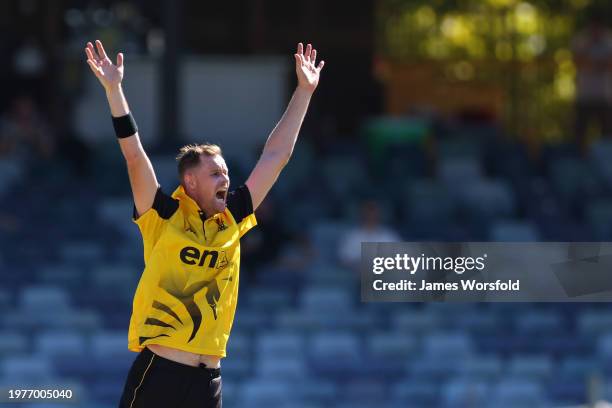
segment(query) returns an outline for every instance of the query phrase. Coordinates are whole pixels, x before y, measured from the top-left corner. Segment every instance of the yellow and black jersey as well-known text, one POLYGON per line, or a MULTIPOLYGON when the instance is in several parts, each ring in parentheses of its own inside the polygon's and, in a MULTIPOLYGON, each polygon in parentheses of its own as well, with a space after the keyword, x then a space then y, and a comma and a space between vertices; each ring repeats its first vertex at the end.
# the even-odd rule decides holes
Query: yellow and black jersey
POLYGON ((240 254, 240 238, 257 223, 253 211, 250 192, 244 184, 228 194, 226 210, 207 219, 194 200, 190 198, 180 185, 170 197, 158 187, 152 208, 138 218, 135 210, 133 221, 138 225, 143 238, 145 269, 140 279, 134 298, 128 337, 128 349, 139 353, 146 344, 158 344, 195 353, 225 357, 227 343, 233 322, 238 297, 240 254))

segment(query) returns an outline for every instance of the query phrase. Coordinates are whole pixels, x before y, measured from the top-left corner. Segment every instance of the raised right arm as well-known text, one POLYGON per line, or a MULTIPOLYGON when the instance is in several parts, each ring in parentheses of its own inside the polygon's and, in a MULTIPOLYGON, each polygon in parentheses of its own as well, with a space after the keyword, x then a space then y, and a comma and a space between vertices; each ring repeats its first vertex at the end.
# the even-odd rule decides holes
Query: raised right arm
MULTIPOLYGON (((152 207, 158 185, 153 167, 141 144, 138 132, 130 136, 118 138, 119 144, 127 165, 128 173, 136 209, 139 216, 152 207)), ((119 53, 117 57, 117 62, 115 66, 108 57, 101 42, 96 40, 96 50, 91 42, 87 43, 85 50, 87 57, 87 62, 105 90, 112 116, 117 118, 130 114, 129 107, 121 86, 124 71, 123 54, 119 53)))

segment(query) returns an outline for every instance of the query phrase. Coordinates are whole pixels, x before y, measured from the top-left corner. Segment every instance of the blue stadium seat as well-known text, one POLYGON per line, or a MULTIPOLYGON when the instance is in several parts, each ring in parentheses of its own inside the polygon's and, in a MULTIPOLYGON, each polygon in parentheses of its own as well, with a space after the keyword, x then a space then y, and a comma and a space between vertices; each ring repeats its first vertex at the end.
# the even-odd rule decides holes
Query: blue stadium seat
POLYGON ((415 354, 418 347, 418 340, 413 334, 396 332, 383 332, 377 331, 366 335, 365 341, 366 345, 366 350, 373 360, 382 359, 392 359, 404 360, 415 354))
POLYGON ((302 310, 308 310, 326 313, 332 312, 337 313, 350 312, 353 306, 353 300, 351 294, 345 289, 338 287, 308 287, 301 292, 299 302, 302 310))
POLYGON ((305 338, 297 332, 293 331, 272 331, 270 332, 262 332, 257 338, 255 349, 255 355, 260 356, 288 356, 303 355, 305 348, 305 338))
POLYGON ((459 157, 455 158, 442 158, 438 164, 438 177, 450 190, 457 190, 461 186, 466 186, 483 178, 482 166, 477 158, 465 157, 459 157))
POLYGON ((116 356, 121 357, 129 356, 136 357, 135 353, 129 351, 127 347, 128 340, 127 339, 127 333, 124 331, 100 331, 92 335, 90 340, 92 356, 112 358, 116 356))
POLYGON ((12 356, 25 353, 29 349, 29 344, 26 336, 22 332, 10 330, 2 330, 0 333, 0 357, 8 356, 12 356))
POLYGON ((487 310, 472 310, 461 314, 452 319, 451 328, 457 330, 464 330, 472 334, 493 333, 497 331, 500 320, 498 316, 494 312, 487 310))
POLYGON ((446 187, 442 184, 434 180, 425 179, 421 179, 413 182, 407 186, 407 190, 404 194, 402 207, 404 218, 411 221, 411 224, 417 222, 421 222, 426 225, 450 222, 456 214, 457 205, 446 187))
POLYGON ((364 363, 361 357, 361 351, 360 343, 357 337, 353 334, 345 332, 333 332, 329 331, 314 334, 311 339, 309 348, 310 356, 309 361, 316 372, 323 375, 329 375, 339 377, 345 376, 349 373, 355 372, 358 368, 363 368, 364 363))
POLYGON ((559 334, 564 329, 562 317, 557 311, 551 310, 534 310, 531 312, 526 314, 522 314, 516 318, 516 327, 519 332, 529 335, 540 334, 550 334, 554 335, 559 334))
POLYGON ((471 378, 480 379, 484 381, 488 381, 495 380, 502 374, 503 366, 501 358, 496 355, 492 354, 490 355, 476 355, 463 359, 458 365, 457 375, 463 378, 471 378))
POLYGON ((598 240, 604 241, 608 240, 612 240, 612 200, 610 199, 601 198, 596 200, 590 201, 585 204, 585 219, 588 224, 598 240))
POLYGON ((97 241, 87 241, 82 240, 78 241, 71 241, 63 242, 60 248, 61 256, 63 260, 72 264, 81 265, 94 265, 104 260, 104 250, 101 244, 97 241))
POLYGON ((426 382, 417 377, 415 378, 407 378, 396 383, 391 386, 391 404, 395 404, 397 406, 416 407, 421 408, 438 406, 440 394, 438 385, 436 383, 426 382))
POLYGON ((78 358, 85 355, 87 349, 87 345, 84 337, 80 332, 74 331, 59 331, 56 330, 52 331, 45 331, 39 334, 35 339, 35 348, 40 354, 52 357, 74 358, 78 358))
POLYGON ((484 407, 490 406, 491 401, 488 397, 489 391, 489 384, 483 380, 465 379, 457 379, 446 383, 442 388, 442 407, 455 408, 461 408, 484 407))
POLYGON ((69 296, 66 290, 58 286, 49 286, 36 285, 26 287, 22 290, 19 296, 19 305, 22 310, 26 311, 30 311, 34 313, 43 313, 47 314, 52 312, 54 314, 60 314, 70 309, 69 296))
POLYGON ((350 380, 342 387, 340 392, 343 397, 341 401, 346 404, 353 404, 353 406, 361 406, 358 404, 369 404, 369 406, 379 406, 384 405, 388 396, 387 388, 382 380, 365 375, 365 378, 350 380))
POLYGON ((509 363, 507 373, 509 376, 535 382, 547 381, 553 374, 554 366, 551 357, 544 355, 525 355, 517 354, 512 357, 509 363))
POLYGON ((337 258, 339 242, 346 232, 348 228, 347 224, 333 220, 321 220, 310 225, 310 237, 314 245, 317 252, 317 256, 326 261, 335 261, 337 258))
POLYGON ((246 358, 250 357, 252 350, 253 341, 253 337, 245 332, 235 328, 233 328, 227 344, 227 355, 237 358, 246 358))
POLYGON ((319 377, 315 378, 311 377, 306 377, 296 385, 298 394, 301 396, 301 402, 306 403, 311 403, 319 407, 333 406, 334 403, 339 400, 340 393, 338 384, 335 382, 323 379, 319 377))
POLYGON ((132 265, 117 263, 102 263, 94 266, 90 271, 91 283, 102 291, 113 291, 113 293, 127 293, 131 296, 135 291, 141 272, 132 265))
POLYGON ((275 310, 288 307, 293 303, 292 294, 288 291, 280 288, 258 287, 250 287, 246 293, 246 302, 250 307, 259 308, 264 310, 269 309, 275 310))
POLYGON ((269 378, 258 378, 245 381, 242 387, 242 393, 240 406, 247 408, 255 408, 267 406, 277 406, 290 401, 296 399, 296 387, 294 383, 282 380, 274 381, 269 381, 269 378))
POLYGON ((612 187, 612 163, 610 159, 612 152, 612 142, 609 140, 599 140, 591 144, 589 158, 590 162, 593 168, 600 176, 610 190, 612 187))
POLYGON ((486 180, 469 182, 463 181, 459 184, 461 187, 457 193, 458 198, 462 212, 466 214, 472 220, 481 224, 491 220, 498 219, 509 218, 515 215, 516 207, 516 199, 512 189, 506 182, 494 179, 492 180, 486 180))
POLYGON ((612 332, 612 310, 586 310, 579 314, 577 318, 577 325, 580 335, 587 338, 593 338, 606 332, 612 332))
POLYGON ((228 353, 227 357, 222 360, 222 368, 224 379, 223 388, 224 388, 223 392, 225 393, 225 378, 229 378, 236 381, 241 381, 252 376, 255 371, 250 357, 239 357, 233 354, 230 356, 228 353))
POLYGON ((490 241, 497 242, 536 242, 540 240, 538 228, 534 223, 527 221, 517 221, 506 220, 502 221, 496 221, 490 226, 489 237, 490 241))
POLYGON ((290 355, 273 355, 269 354, 261 355, 257 355, 255 359, 255 364, 257 375, 263 378, 276 378, 286 380, 300 380, 304 378, 308 372, 304 358, 304 356, 301 352, 300 354, 290 355))
POLYGON ((540 407, 547 406, 542 389, 541 384, 528 380, 513 379, 511 378, 502 380, 493 386, 492 392, 490 395, 490 399, 495 402, 495 407, 540 407))
POLYGON ((59 263, 55 265, 46 265, 37 269, 36 274, 37 281, 44 285, 58 285, 64 288, 82 288, 87 274, 85 269, 69 263, 59 263))
POLYGON ((6 357, 0 362, 0 375, 15 381, 15 385, 21 385, 23 381, 32 382, 50 381, 54 375, 51 361, 43 355, 30 355, 28 356, 23 355, 6 357))
MULTIPOLYGON (((119 237, 115 237, 115 239, 120 238, 131 240, 136 243, 140 238, 140 233, 137 226, 131 222, 133 214, 134 203, 132 197, 120 197, 112 198, 106 197, 97 204, 97 215, 100 220, 113 228, 122 235, 119 237)), ((173 191, 165 191, 169 194, 173 191)))
POLYGON ((391 324, 394 329, 402 332, 406 332, 412 334, 418 334, 427 333, 441 328, 441 319, 437 314, 427 309, 409 310, 398 309, 391 318, 391 324))
POLYGON ((431 332, 433 333, 426 334, 423 339, 423 350, 425 355, 451 359, 469 357, 473 350, 473 346, 468 334, 461 332, 453 332, 449 333, 437 332, 431 332))
POLYGON ((325 174, 330 176, 324 178, 325 183, 332 196, 341 199, 346 197, 360 186, 368 179, 368 175, 365 171, 363 163, 359 158, 353 157, 331 157, 326 159, 320 164, 325 174))

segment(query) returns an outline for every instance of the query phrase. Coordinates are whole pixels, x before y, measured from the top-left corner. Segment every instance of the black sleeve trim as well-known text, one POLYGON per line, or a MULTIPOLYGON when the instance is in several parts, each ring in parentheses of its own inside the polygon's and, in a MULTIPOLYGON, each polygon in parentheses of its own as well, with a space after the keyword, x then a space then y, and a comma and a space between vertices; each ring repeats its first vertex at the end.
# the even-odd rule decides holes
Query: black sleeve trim
MULTIPOLYGON (((152 207, 158 214, 162 219, 170 219, 179 208, 179 201, 164 193, 162 190, 161 185, 157 190, 152 207)), ((133 215, 134 221, 140 217, 134 204, 133 215)))
POLYGON ((247 217, 253 213, 253 208, 251 195, 249 190, 246 185, 241 185, 236 189, 232 191, 228 194, 227 201, 227 206, 234 218, 237 223, 240 223, 243 219, 247 217))

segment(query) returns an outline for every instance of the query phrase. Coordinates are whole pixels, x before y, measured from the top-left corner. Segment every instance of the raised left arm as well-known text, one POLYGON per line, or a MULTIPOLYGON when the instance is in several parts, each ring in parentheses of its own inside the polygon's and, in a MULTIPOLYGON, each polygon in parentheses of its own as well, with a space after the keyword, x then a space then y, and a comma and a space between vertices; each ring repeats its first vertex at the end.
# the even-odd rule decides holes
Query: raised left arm
POLYGON ((304 53, 303 44, 299 42, 295 56, 296 72, 298 79, 298 85, 282 117, 267 139, 261 157, 246 182, 251 195, 254 210, 259 206, 277 179, 280 173, 289 160, 295 144, 312 95, 318 84, 321 70, 324 65, 324 60, 315 65, 317 51, 308 44, 304 53))

